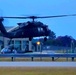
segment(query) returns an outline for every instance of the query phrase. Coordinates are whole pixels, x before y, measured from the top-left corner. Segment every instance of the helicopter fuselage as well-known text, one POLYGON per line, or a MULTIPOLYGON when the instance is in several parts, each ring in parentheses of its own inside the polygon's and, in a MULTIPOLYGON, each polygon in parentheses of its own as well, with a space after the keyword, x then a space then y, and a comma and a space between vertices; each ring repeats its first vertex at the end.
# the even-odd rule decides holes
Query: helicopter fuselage
MULTIPOLYGON (((12 38, 23 38, 34 37, 47 36, 49 35, 49 30, 44 30, 44 29, 40 27, 34 27, 36 28, 32 27, 34 28, 28 28, 24 27, 26 28, 20 28, 11 32, 8 33, 9 37, 12 38)), ((7 36, 7 35, 6 34, 6 36, 7 36)))
POLYGON ((0 29, 3 34, 3 36, 5 36, 5 37, 13 39, 12 38, 33 38, 33 37, 40 37, 40 36, 49 36, 50 33, 50 30, 47 28, 48 27, 40 22, 29 22, 29 23, 27 22, 26 23, 20 23, 20 24, 17 29, 15 29, 9 32, 8 32, 5 30, 3 23, 2 23, 2 20, 0 21, 0 29), (26 24, 27 23, 27 24, 26 24))

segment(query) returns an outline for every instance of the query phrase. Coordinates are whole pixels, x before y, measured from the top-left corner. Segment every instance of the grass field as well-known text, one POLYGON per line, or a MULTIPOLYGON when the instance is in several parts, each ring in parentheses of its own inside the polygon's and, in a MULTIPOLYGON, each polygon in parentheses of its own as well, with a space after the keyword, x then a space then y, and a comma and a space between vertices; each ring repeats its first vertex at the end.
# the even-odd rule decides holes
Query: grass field
POLYGON ((57 68, 53 67, 43 67, 45 68, 39 67, 0 67, 0 74, 3 75, 76 75, 76 68, 68 68, 70 67, 66 68, 62 68, 56 67, 57 68))
MULTIPOLYGON (((34 61, 52 61, 52 58, 48 57, 49 58, 41 58, 43 59, 39 58, 34 58, 34 61)), ((15 61, 31 61, 31 58, 15 58, 14 62, 15 61)), ((55 58, 55 61, 72 61, 71 58, 55 58)), ((3 57, 5 58, 0 58, 0 61, 11 61, 11 58, 7 58, 3 57)), ((73 61, 76 61, 76 57, 75 60, 73 61)))

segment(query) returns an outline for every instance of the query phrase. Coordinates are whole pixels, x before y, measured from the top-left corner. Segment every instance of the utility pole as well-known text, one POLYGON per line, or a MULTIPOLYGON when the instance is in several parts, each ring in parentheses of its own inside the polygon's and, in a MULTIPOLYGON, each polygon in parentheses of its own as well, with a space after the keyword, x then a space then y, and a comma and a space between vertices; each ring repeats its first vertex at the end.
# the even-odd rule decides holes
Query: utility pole
MULTIPOLYGON (((74 47, 75 49, 74 44, 74 40, 72 38, 71 43, 71 53, 74 53, 74 47)), ((74 61, 74 57, 72 57, 72 61, 74 61)))
POLYGON ((74 40, 71 40, 71 53, 74 53, 74 40))

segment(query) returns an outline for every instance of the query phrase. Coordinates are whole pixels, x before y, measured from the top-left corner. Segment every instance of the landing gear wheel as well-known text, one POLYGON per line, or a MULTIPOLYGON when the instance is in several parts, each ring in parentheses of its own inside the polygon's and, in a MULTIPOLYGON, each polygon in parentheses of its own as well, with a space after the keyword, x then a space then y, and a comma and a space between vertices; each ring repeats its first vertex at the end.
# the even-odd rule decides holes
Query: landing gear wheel
POLYGON ((44 41, 47 41, 47 37, 44 37, 44 41))
POLYGON ((30 36, 29 41, 32 41, 32 37, 31 38, 30 36))

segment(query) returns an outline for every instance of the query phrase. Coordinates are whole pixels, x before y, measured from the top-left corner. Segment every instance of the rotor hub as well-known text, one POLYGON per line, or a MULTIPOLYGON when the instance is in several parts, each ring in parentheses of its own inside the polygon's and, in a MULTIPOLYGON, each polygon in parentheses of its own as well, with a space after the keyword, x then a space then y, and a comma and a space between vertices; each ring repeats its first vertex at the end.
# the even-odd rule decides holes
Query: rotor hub
POLYGON ((29 18, 33 20, 33 23, 36 18, 37 20, 37 17, 35 16, 30 16, 29 18))

